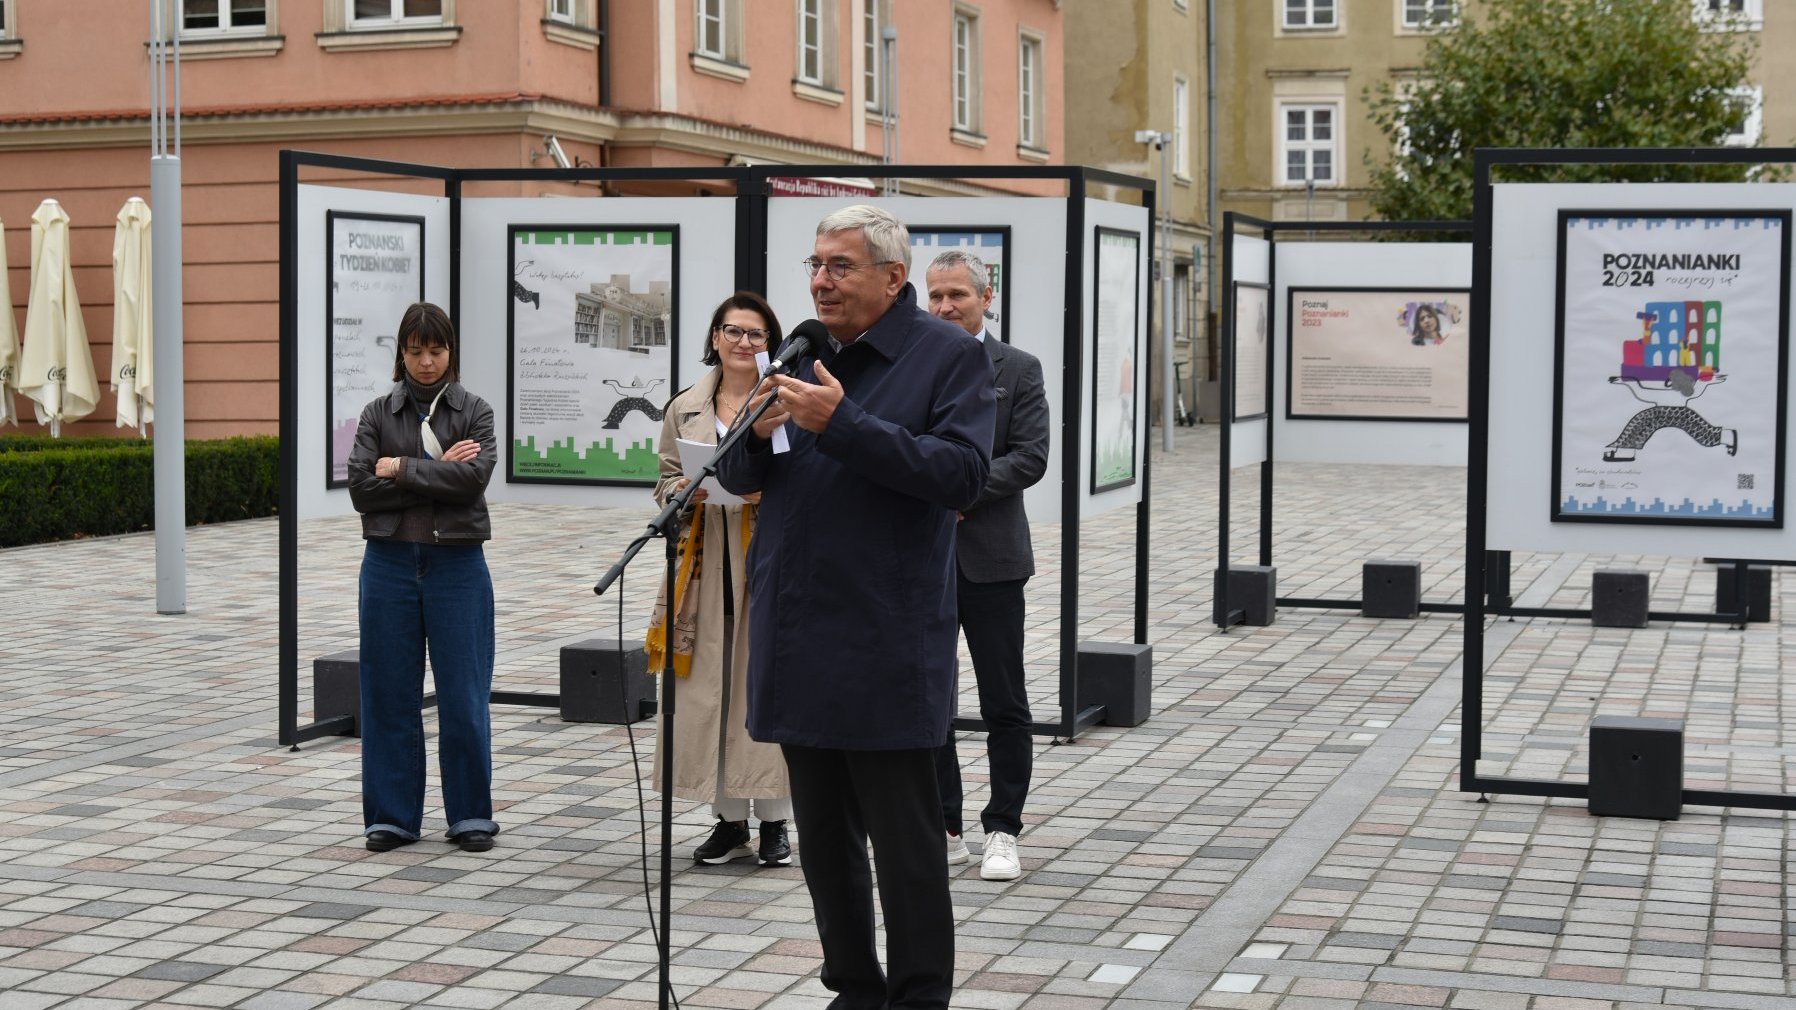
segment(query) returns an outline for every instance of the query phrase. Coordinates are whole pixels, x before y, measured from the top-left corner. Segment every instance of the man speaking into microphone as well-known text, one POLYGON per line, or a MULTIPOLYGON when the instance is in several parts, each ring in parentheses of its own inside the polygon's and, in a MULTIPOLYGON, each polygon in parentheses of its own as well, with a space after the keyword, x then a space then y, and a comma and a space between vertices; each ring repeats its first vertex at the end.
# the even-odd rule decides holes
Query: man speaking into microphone
POLYGON ((836 995, 831 1010, 947 1008, 952 988, 953 925, 933 752, 946 740, 953 709, 957 630, 954 536, 957 513, 976 501, 987 475, 996 413, 990 361, 984 349, 962 329, 923 311, 909 282, 910 244, 906 227, 884 209, 861 204, 836 211, 819 222, 813 252, 804 262, 816 313, 828 336, 795 374, 769 379, 774 403, 746 437, 719 460, 718 482, 733 493, 762 492, 758 526, 747 556, 750 606, 748 730, 753 739, 781 744, 788 768, 806 878, 824 954, 822 981, 836 995), (883 972, 876 953, 869 837, 878 860, 880 904, 885 916, 889 967, 883 972), (785 426, 790 450, 777 453, 771 437, 785 426))

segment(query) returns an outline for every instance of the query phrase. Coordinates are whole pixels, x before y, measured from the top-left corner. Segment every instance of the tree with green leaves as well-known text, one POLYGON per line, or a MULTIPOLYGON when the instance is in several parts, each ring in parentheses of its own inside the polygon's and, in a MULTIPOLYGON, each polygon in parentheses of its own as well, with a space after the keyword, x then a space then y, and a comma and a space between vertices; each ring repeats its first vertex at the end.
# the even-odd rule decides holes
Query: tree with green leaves
MULTIPOLYGON (((1389 161, 1369 157, 1373 210, 1388 220, 1470 219, 1473 209, 1473 150, 1480 147, 1620 148, 1714 146, 1740 128, 1746 111, 1737 90, 1746 85, 1756 42, 1737 16, 1707 13, 1707 5, 1686 0, 1485 0, 1469 6, 1460 22, 1428 39, 1422 69, 1415 79, 1380 83, 1365 93, 1374 121, 1392 144, 1389 161)), ((1734 181, 1754 177, 1750 165, 1643 166, 1540 166, 1505 172, 1505 181, 1693 180, 1734 181)))

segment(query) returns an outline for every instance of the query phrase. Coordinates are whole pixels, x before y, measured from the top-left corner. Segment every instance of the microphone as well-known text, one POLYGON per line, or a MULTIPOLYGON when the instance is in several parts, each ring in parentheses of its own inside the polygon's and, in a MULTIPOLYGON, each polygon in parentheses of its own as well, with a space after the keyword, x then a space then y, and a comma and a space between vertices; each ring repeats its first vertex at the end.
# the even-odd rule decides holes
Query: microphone
POLYGON ((827 344, 828 332, 824 324, 815 319, 808 319, 798 324, 782 343, 778 355, 770 361, 763 375, 772 375, 795 367, 800 358, 808 354, 815 355, 816 351, 827 344))

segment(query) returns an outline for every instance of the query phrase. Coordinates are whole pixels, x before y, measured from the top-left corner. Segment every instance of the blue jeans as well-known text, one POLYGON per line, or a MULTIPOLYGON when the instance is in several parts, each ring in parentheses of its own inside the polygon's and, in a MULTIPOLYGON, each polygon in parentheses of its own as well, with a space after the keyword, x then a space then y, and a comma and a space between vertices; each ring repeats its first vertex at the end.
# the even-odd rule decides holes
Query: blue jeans
POLYGON ((494 603, 491 581, 481 545, 433 545, 367 540, 360 578, 360 673, 364 831, 387 830, 413 840, 421 836, 425 790, 425 751, 422 709, 426 647, 436 687, 439 730, 439 763, 449 838, 473 830, 496 832, 491 799, 491 734, 489 708, 495 652, 494 603))

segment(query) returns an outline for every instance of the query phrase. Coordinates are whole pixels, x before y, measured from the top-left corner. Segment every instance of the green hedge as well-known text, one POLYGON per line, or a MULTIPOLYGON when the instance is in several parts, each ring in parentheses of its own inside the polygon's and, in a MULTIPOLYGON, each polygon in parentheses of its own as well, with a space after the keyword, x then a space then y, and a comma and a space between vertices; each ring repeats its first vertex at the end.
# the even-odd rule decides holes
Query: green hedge
MULTIPOLYGON (((154 520, 153 447, 150 441, 98 437, 55 439, 39 436, 0 437, 0 547, 152 529, 154 520)), ((277 438, 262 436, 186 442, 185 454, 187 525, 212 523, 274 515, 279 497, 279 451, 277 438)))

